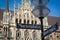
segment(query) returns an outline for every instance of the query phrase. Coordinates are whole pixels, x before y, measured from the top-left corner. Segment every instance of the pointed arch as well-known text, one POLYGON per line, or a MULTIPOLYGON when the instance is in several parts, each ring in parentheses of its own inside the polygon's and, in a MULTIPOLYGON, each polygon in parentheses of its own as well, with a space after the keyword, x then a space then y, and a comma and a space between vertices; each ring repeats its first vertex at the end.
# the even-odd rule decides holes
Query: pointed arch
POLYGON ((33 40, 37 40, 37 32, 35 31, 32 32, 33 36, 33 40))
POLYGON ((17 37, 21 37, 21 31, 18 30, 16 31, 17 37))
POLYGON ((20 24, 22 20, 20 18, 19 22, 20 24))
POLYGON ((21 31, 19 31, 19 28, 16 32, 16 40, 19 39, 21 39, 21 31), (18 39, 18 37, 19 37, 19 38, 18 39))
POLYGON ((16 18, 15 22, 18 23, 18 19, 16 18))
POLYGON ((29 20, 27 20, 27 24, 29 24, 29 20))
POLYGON ((29 31, 27 30, 25 30, 24 34, 25 40, 29 40, 29 31))
POLYGON ((35 21, 35 24, 37 24, 37 21, 35 21))
POLYGON ((34 24, 34 21, 32 19, 31 23, 34 24))

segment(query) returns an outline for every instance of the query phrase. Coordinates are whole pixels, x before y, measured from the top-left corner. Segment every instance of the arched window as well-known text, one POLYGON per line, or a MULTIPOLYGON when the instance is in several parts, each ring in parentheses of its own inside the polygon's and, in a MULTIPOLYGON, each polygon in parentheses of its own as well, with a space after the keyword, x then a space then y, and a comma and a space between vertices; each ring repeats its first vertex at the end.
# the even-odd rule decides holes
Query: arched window
POLYGON ((33 19, 31 23, 33 24, 33 19))
POLYGON ((18 19, 16 19, 15 22, 18 23, 18 19))
POLYGON ((20 18, 19 23, 21 23, 21 19, 20 18))
POLYGON ((35 24, 37 24, 37 21, 35 21, 35 24))
POLYGON ((17 30, 16 33, 16 40, 19 39, 21 39, 21 31, 17 30), (19 37, 19 38, 18 39, 18 37, 19 37))
POLYGON ((4 27, 4 31, 7 31, 9 29, 6 27, 4 27))
POLYGON ((36 31, 33 31, 32 35, 33 33, 33 40, 37 40, 37 35, 36 31))
POLYGON ((29 24, 29 20, 27 20, 27 24, 29 24))
POLYGON ((12 32, 10 28, 8 28, 8 36, 11 37, 12 36, 12 32))
POLYGON ((8 28, 6 27, 4 27, 4 36, 8 35, 7 34, 7 32, 8 28))
POLYGON ((28 30, 25 30, 24 34, 25 40, 29 40, 29 34, 28 30))
POLYGON ((26 24, 26 20, 24 18, 24 24, 26 24))

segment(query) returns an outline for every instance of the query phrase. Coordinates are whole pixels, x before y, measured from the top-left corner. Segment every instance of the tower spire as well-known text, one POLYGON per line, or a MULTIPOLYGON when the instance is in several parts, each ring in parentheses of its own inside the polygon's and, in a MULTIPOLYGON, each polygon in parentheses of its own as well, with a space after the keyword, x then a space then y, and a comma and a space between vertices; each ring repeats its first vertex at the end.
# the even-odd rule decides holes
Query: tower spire
POLYGON ((9 9, 8 6, 8 0, 6 0, 6 11, 7 13, 9 9))
POLYGON ((30 3, 30 0, 22 0, 23 3, 30 3))
POLYGON ((14 15, 15 17, 16 6, 16 0, 14 0, 14 15))

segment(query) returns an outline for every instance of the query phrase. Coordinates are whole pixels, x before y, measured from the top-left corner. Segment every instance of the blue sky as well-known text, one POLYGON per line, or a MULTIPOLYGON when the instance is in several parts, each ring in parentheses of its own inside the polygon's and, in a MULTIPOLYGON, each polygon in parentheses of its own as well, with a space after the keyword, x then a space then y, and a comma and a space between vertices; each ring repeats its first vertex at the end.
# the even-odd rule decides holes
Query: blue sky
MULTIPOLYGON (((60 17, 60 0, 50 0, 48 4, 47 3, 47 7, 51 10, 50 11, 49 15, 52 16, 60 17)), ((7 0, 0 0, 0 9, 5 9, 6 5, 5 7, 6 1, 7 0)), ((9 10, 13 10, 14 8, 14 0, 9 0, 9 10)), ((16 0, 17 4, 16 3, 16 8, 18 8, 18 2, 21 2, 21 0, 16 0)))

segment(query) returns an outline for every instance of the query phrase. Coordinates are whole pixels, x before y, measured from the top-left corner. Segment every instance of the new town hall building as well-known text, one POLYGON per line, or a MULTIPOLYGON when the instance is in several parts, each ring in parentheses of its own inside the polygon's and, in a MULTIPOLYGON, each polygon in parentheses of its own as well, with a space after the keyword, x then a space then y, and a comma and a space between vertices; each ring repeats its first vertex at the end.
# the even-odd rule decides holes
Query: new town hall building
MULTIPOLYGON (((18 23, 23 24, 37 24, 35 25, 39 24, 40 26, 40 22, 39 18, 35 17, 32 12, 32 9, 30 5, 30 0, 22 0, 22 3, 18 5, 18 9, 16 9, 16 1, 14 0, 14 11, 9 11, 8 8, 8 0, 6 0, 6 10, 2 13, 4 14, 0 14, 3 15, 0 19, 1 19, 0 22, 0 40, 41 40, 41 30, 33 29, 27 29, 17 28, 16 25, 16 21, 18 21, 18 23)), ((44 29, 47 29, 48 27, 48 21, 46 16, 43 20, 44 29)), ((38 26, 37 25, 37 27, 38 27, 38 26)))

